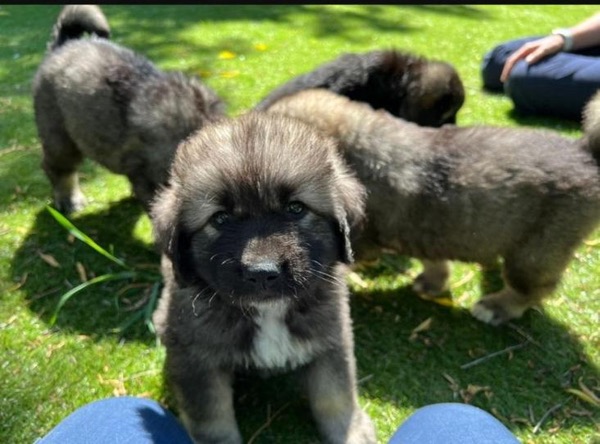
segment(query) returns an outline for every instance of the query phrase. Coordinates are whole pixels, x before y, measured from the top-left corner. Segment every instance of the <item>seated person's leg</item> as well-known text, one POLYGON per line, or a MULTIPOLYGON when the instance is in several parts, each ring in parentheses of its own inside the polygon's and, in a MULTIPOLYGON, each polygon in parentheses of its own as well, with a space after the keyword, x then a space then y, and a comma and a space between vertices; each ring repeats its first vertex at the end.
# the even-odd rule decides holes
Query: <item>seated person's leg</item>
POLYGON ((496 418, 482 409, 467 404, 455 403, 439 403, 423 407, 414 412, 397 430, 388 443, 391 444, 519 444, 515 436, 496 418))
POLYGON ((513 40, 501 44, 495 47, 484 56, 481 69, 483 84, 484 88, 491 91, 503 92, 504 86, 500 79, 500 75, 507 58, 524 44, 530 41, 536 40, 541 37, 530 37, 513 40))
POLYGON ((513 68, 505 85, 505 91, 514 103, 515 109, 524 113, 552 116, 580 121, 583 108, 585 104, 600 87, 600 58, 562 52, 531 65, 523 61, 517 62, 513 68))
POLYGON ((191 439, 183 427, 172 414, 156 402, 145 398, 127 397, 116 397, 96 401, 77 409, 62 421, 44 437, 35 444, 104 444, 108 443, 133 444, 192 444, 191 439))

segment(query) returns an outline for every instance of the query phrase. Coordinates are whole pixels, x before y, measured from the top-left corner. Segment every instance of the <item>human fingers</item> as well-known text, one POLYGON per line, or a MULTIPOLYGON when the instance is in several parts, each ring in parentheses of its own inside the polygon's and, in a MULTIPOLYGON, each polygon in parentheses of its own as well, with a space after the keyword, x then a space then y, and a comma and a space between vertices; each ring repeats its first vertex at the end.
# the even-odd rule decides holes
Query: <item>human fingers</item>
POLYGON ((526 43, 520 48, 508 57, 503 68, 500 78, 501 82, 505 82, 514 66, 518 61, 523 59, 530 64, 535 64, 543 58, 557 53, 561 50, 563 43, 562 37, 555 35, 551 35, 541 39, 526 43))
POLYGON ((561 36, 552 36, 544 40, 543 44, 541 44, 532 52, 525 58, 525 61, 530 64, 536 63, 543 58, 557 53, 561 50, 563 43, 561 36))
POLYGON ((527 57, 536 47, 526 44, 511 54, 507 59, 503 67, 500 78, 501 82, 505 82, 508 78, 510 72, 514 66, 518 61, 527 57))

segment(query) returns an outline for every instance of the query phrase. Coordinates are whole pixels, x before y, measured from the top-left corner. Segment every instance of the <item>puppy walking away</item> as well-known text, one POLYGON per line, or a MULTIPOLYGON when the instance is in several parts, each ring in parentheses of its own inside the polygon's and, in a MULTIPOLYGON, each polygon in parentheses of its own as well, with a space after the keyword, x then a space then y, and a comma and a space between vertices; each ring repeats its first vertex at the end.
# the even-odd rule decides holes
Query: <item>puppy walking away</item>
POLYGON ((178 143, 206 123, 224 116, 224 105, 214 92, 194 78, 189 78, 178 72, 162 72, 145 58, 108 40, 110 31, 103 13, 96 5, 67 5, 62 11, 53 30, 53 38, 49 45, 49 51, 37 72, 33 84, 35 119, 43 151, 43 168, 51 183, 56 207, 66 213, 82 209, 86 200, 79 187, 77 168, 86 156, 115 173, 126 175, 131 183, 135 195, 147 209, 157 187, 167 181, 168 169, 178 143), (91 34, 91 38, 80 38, 87 33, 91 34))
POLYGON ((427 297, 436 297, 447 288, 450 260, 477 262, 486 265, 495 264, 498 257, 503 260, 504 288, 496 293, 485 295, 472 309, 473 315, 482 321, 496 325, 521 316, 526 310, 554 291, 575 250, 600 222, 600 104, 600 95, 588 108, 587 135, 579 140, 573 140, 548 130, 491 127, 487 126, 424 128, 325 90, 314 89, 284 98, 270 107, 269 112, 282 114, 300 119, 337 138, 342 152, 368 190, 366 229, 358 235, 354 246, 358 260, 381 247, 393 248, 401 253, 418 258, 423 262, 424 270, 414 283, 414 289, 427 297))

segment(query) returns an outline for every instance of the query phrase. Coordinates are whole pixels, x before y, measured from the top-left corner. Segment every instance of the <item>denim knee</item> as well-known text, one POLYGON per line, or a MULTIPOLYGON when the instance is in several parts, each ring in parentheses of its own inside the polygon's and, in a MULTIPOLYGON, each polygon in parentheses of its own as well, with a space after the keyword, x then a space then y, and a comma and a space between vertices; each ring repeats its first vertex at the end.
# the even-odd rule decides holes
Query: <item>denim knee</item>
POLYGON ((540 38, 536 36, 534 37, 526 37, 508 41, 498 45, 484 55, 481 67, 481 71, 483 86, 486 89, 492 91, 502 92, 504 88, 503 83, 499 80, 505 63, 509 56, 524 44, 537 39, 540 38))

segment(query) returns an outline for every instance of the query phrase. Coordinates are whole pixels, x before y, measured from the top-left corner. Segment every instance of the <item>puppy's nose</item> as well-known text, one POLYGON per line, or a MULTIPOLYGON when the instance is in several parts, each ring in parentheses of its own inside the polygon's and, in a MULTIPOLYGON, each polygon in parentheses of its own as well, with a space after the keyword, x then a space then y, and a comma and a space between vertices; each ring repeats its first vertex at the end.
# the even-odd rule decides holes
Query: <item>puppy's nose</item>
POLYGON ((243 277, 245 281, 260 287, 267 290, 277 283, 281 275, 281 270, 278 264, 273 261, 263 261, 246 265, 243 269, 243 277))

